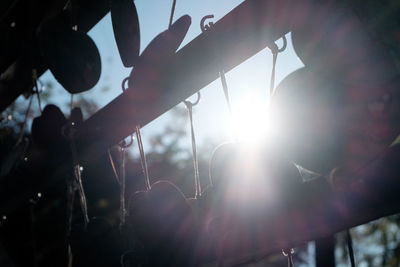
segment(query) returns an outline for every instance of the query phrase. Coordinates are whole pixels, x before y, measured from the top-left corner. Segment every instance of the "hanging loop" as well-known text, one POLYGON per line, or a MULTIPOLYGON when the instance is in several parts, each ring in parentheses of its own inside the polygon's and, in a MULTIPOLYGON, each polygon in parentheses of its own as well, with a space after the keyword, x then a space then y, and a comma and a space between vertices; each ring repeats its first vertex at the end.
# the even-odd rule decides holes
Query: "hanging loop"
POLYGON ((200 92, 197 92, 197 98, 195 102, 191 102, 187 100, 184 100, 183 102, 188 109, 190 109, 194 106, 195 106, 200 102, 201 96, 200 92))
POLYGON ((206 20, 214 18, 214 15, 207 15, 203 17, 200 22, 200 27, 202 32, 204 33, 205 31, 210 29, 214 24, 213 22, 209 22, 206 26, 205 24, 206 20))
POLYGON ((283 43, 283 44, 281 48, 278 48, 277 44, 274 42, 273 41, 271 45, 269 45, 269 49, 270 49, 273 56, 273 62, 271 74, 270 83, 270 89, 269 91, 270 99, 273 94, 275 86, 275 72, 276 64, 278 53, 282 52, 286 49, 287 45, 287 40, 285 36, 282 37, 283 43))
POLYGON ((280 49, 274 41, 273 43, 268 46, 272 53, 273 54, 277 54, 283 52, 285 49, 286 51, 287 45, 287 41, 286 36, 282 36, 283 43, 281 48, 280 49))
POLYGON ((193 116, 193 112, 192 108, 200 102, 201 95, 200 92, 197 92, 197 98, 195 102, 191 102, 186 100, 182 102, 187 106, 189 117, 191 129, 192 153, 193 155, 194 175, 195 187, 195 199, 199 199, 201 196, 201 185, 199 175, 198 161, 197 154, 197 149, 195 135, 194 131, 193 116))
POLYGON ((288 249, 290 250, 286 250, 282 249, 282 253, 284 256, 288 258, 288 267, 294 267, 293 259, 292 255, 294 254, 294 249, 292 248, 288 249))
POLYGON ((128 87, 127 89, 126 84, 129 80, 129 76, 125 78, 124 78, 121 85, 123 93, 124 92, 128 89, 128 87))
POLYGON ((130 136, 130 140, 128 144, 124 139, 119 145, 121 149, 125 149, 129 147, 133 144, 134 138, 132 133, 130 136))

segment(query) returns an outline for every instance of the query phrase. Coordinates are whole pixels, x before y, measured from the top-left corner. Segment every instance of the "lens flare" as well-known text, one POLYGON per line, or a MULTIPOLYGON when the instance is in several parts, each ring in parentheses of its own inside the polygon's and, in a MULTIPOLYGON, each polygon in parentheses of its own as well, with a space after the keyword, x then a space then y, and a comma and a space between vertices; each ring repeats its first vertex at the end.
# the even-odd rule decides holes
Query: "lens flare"
POLYGON ((247 97, 236 107, 234 107, 230 125, 234 137, 237 141, 253 145, 273 141, 276 135, 277 123, 267 102, 255 97, 247 97))

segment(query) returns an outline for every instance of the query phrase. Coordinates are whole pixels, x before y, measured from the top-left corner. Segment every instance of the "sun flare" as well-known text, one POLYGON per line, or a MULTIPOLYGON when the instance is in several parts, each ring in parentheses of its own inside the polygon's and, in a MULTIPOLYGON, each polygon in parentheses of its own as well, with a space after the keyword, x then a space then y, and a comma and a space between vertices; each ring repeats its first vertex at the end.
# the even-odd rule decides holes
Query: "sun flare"
POLYGON ((233 138, 240 142, 252 144, 258 144, 264 142, 272 141, 275 135, 277 124, 272 115, 272 111, 269 107, 268 102, 254 96, 250 96, 243 99, 237 106, 233 107, 232 113, 232 117, 230 121, 230 127, 232 130, 233 138))

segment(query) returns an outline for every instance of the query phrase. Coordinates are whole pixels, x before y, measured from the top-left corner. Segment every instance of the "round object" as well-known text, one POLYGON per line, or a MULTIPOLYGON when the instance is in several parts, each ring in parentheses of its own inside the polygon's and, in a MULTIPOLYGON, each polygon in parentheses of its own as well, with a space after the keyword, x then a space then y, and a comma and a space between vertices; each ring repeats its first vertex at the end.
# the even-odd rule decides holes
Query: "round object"
POLYGON ((222 214, 222 221, 224 221, 224 217, 230 218, 233 214, 238 218, 256 217, 268 210, 286 207, 293 193, 302 181, 299 171, 294 164, 284 158, 280 152, 268 146, 255 147, 234 143, 227 143, 217 147, 213 154, 210 164, 210 175, 213 185, 214 203, 216 206, 216 214, 222 214))
POLYGON ((131 67, 136 64, 139 56, 140 50, 140 32, 138 16, 135 4, 134 4, 133 0, 113 0, 111 3, 111 16, 114 35, 118 49, 122 62, 125 67, 131 67))
POLYGON ((41 51, 50 70, 56 79, 69 93, 73 94, 83 92, 88 90, 95 86, 100 77, 101 71, 101 64, 100 55, 96 45, 90 37, 85 33, 79 31, 75 31, 66 24, 56 20, 50 20, 40 27, 39 38, 41 51))
POLYGON ((379 88, 370 88, 340 84, 324 78, 307 68, 302 68, 288 75, 278 86, 272 98, 271 108, 274 119, 278 124, 276 146, 281 151, 290 159, 308 169, 325 175, 333 168, 344 165, 353 169, 359 167, 375 157, 392 142, 399 132, 399 127, 394 120, 399 114, 399 97, 395 90, 397 82, 391 83, 379 88))
POLYGON ((32 123, 31 134, 32 132, 32 138, 35 143, 41 145, 46 145, 54 143, 59 141, 63 139, 62 132, 62 128, 67 121, 64 115, 60 109, 56 106, 50 104, 45 107, 43 111, 41 116, 35 118, 32 123))
POLYGON ((76 226, 71 234, 70 242, 73 256, 74 266, 80 267, 81 266, 101 266, 116 267, 120 266, 120 258, 123 251, 123 245, 121 240, 121 236, 116 228, 111 226, 109 222, 105 219, 96 217, 91 219, 85 232, 82 226, 79 230, 76 226))
POLYGON ((169 58, 174 55, 186 35, 191 24, 191 17, 185 14, 172 24, 170 28, 156 36, 145 49, 140 56, 138 63, 132 71, 130 75, 129 83, 128 84, 130 88, 134 84, 140 86, 144 85, 149 86, 149 85, 142 82, 142 78, 146 82, 148 82, 148 75, 155 78, 151 81, 154 83, 158 82, 156 69, 166 67, 169 62, 169 58))
POLYGON ((189 204, 180 190, 172 183, 165 181, 158 181, 152 185, 150 191, 140 191, 134 194, 130 200, 128 222, 137 237, 148 251, 153 255, 157 255, 157 257, 148 257, 155 260, 154 265, 170 262, 171 266, 186 265, 182 263, 190 259, 193 247, 193 243, 195 238, 195 222, 192 210, 189 204))
POLYGON ((292 28, 292 41, 295 52, 306 66, 325 76, 334 78, 350 84, 378 85, 388 81, 395 76, 395 69, 391 62, 390 58, 385 53, 384 49, 376 42, 372 41, 365 28, 360 21, 350 10, 338 7, 330 1, 315 3, 313 5, 296 25, 292 28))

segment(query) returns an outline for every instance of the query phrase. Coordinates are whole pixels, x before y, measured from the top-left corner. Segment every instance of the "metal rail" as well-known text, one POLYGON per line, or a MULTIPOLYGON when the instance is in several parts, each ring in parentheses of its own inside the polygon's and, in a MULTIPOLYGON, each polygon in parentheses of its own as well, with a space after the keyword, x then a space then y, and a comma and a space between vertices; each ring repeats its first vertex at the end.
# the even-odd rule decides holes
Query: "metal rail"
POLYGON ((291 25, 301 18, 305 12, 297 12, 309 8, 308 1, 278 0, 247 0, 241 4, 220 20, 209 30, 200 35, 174 55, 165 66, 155 66, 140 85, 135 85, 116 98, 83 123, 79 130, 79 153, 82 163, 104 152, 108 148, 135 131, 136 125, 144 126, 153 120, 218 78, 221 69, 227 72, 266 47, 271 43, 290 31, 291 25))

